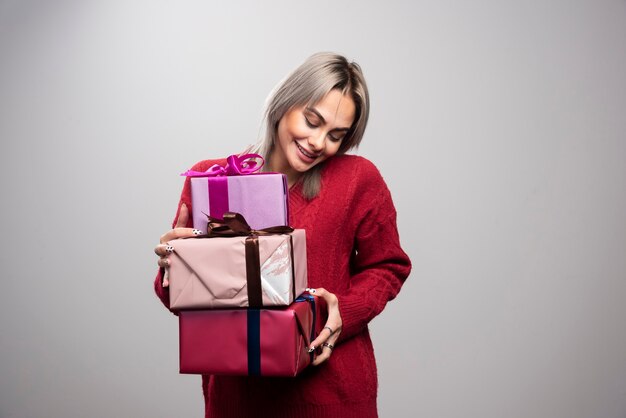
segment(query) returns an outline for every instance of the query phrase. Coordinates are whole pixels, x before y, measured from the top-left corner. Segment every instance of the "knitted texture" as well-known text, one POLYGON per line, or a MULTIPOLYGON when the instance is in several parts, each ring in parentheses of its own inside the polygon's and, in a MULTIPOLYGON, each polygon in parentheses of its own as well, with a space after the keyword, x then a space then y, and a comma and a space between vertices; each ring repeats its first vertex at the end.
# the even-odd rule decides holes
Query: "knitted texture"
MULTIPOLYGON (((308 201, 303 197, 300 183, 291 188, 289 198, 290 226, 306 229, 308 278, 309 287, 322 287, 337 295, 343 324, 342 332, 330 359, 318 367, 311 366, 295 378, 203 376, 202 382, 206 405, 206 417, 223 418, 233 417, 364 418, 377 417, 377 374, 374 353, 367 325, 399 291, 411 268, 410 260, 400 246, 396 222, 396 213, 389 190, 376 167, 370 161, 358 156, 343 155, 328 159, 322 171, 322 187, 318 197, 308 201)), ((155 279, 155 290, 165 305, 169 307, 169 293, 161 285, 161 273, 155 279)), ((184 186, 180 203, 191 207, 190 183, 188 178, 184 186)), ((206 160, 195 165, 192 170, 205 171, 214 163, 224 164, 225 160, 206 160)))

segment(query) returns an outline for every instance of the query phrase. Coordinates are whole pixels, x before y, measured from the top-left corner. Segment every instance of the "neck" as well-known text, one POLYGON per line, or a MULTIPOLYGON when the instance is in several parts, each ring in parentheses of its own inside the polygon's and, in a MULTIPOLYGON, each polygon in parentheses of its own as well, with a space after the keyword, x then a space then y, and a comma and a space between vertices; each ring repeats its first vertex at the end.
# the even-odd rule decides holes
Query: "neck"
POLYGON ((284 162, 277 161, 276 155, 273 151, 269 158, 268 165, 268 171, 281 173, 286 175, 289 189, 290 188, 295 185, 299 180, 302 173, 296 171, 292 169, 286 161, 284 162))

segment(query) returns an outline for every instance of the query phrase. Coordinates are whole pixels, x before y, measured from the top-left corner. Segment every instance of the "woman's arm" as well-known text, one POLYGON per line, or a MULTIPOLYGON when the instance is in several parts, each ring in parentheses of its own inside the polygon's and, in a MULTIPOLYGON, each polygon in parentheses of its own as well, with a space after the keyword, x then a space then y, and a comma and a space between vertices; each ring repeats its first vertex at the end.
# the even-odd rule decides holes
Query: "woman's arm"
MULTIPOLYGON (((175 228, 192 228, 193 222, 191 215, 191 182, 189 176, 185 180, 178 205, 176 215, 172 223, 172 229, 161 237, 161 242, 154 251, 162 257, 163 237, 171 236, 176 238, 175 228)), ((163 286, 163 282, 165 271, 165 267, 160 265, 154 281, 154 289, 157 295, 164 305, 169 309, 169 288, 163 286)), ((205 160, 194 165, 191 170, 198 171, 205 171, 214 164, 223 162, 225 160, 205 160)), ((170 239, 169 237, 166 241, 170 239)))
POLYGON ((339 339, 343 340, 362 332, 370 321, 382 311, 388 302, 396 296, 411 270, 411 261, 401 247, 396 220, 396 212, 389 190, 377 169, 370 162, 361 173, 367 180, 355 194, 358 200, 355 204, 362 209, 353 211, 361 218, 356 230, 354 246, 355 250, 351 260, 351 275, 350 288, 347 293, 337 295, 343 324, 343 331, 339 339))

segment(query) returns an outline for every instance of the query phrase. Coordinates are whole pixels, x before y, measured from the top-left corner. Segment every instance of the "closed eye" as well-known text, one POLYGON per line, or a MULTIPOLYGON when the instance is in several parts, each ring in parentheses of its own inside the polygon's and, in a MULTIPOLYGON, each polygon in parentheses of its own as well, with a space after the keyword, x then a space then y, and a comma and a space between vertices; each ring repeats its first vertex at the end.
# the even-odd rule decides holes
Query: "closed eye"
POLYGON ((345 135, 345 131, 343 134, 337 135, 336 134, 334 135, 331 133, 328 134, 329 138, 334 142, 338 142, 344 139, 345 135))
POLYGON ((315 128, 319 127, 319 124, 317 124, 312 121, 306 116, 304 117, 305 121, 305 122, 309 128, 315 128))
MULTIPOLYGON (((314 129, 320 128, 321 126, 326 124, 326 121, 320 113, 316 109, 312 108, 306 108, 303 113, 303 116, 306 124, 309 128, 314 129)), ((331 141, 336 142, 343 140, 350 128, 337 128, 330 131, 328 135, 331 141)))

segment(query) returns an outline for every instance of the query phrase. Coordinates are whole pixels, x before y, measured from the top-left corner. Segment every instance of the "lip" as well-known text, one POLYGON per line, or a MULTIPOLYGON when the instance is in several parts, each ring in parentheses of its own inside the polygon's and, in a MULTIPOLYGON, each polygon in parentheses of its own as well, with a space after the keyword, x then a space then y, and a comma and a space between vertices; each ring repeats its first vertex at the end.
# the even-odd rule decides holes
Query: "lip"
POLYGON ((304 161, 308 163, 310 163, 314 161, 318 158, 320 154, 318 154, 312 153, 303 147, 296 141, 293 142, 295 142, 299 157, 304 161))

